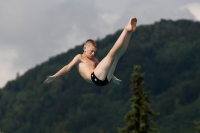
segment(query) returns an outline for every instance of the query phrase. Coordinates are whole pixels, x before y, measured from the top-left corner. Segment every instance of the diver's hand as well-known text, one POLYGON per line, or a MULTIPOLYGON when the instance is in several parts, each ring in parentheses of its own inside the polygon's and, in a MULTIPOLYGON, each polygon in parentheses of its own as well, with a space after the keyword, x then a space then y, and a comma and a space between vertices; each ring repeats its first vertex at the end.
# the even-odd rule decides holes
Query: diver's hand
POLYGON ((119 85, 121 81, 122 82, 123 81, 115 77, 113 77, 112 80, 115 84, 119 85))
POLYGON ((46 80, 45 79, 44 83, 48 83, 47 84, 51 82, 56 78, 52 76, 48 76, 46 80))

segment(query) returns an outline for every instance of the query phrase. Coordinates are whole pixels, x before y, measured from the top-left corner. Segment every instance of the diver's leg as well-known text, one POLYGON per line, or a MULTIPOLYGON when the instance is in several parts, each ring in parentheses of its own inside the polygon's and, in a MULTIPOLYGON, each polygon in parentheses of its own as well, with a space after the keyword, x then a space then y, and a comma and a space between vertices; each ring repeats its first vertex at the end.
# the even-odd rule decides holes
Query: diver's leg
POLYGON ((117 63, 119 59, 117 57, 113 62, 107 75, 107 79, 110 81, 114 73, 117 63))
POLYGON ((107 77, 110 79, 109 77, 111 77, 111 79, 114 72, 116 65, 119 59, 125 52, 127 48, 130 41, 131 35, 132 34, 128 34, 124 42, 123 46, 120 51, 119 51, 117 55, 118 55, 114 60, 112 64, 109 72, 107 77))
POLYGON ((124 44, 120 51, 118 52, 118 56, 121 57, 125 52, 129 44, 131 36, 131 34, 128 34, 124 42, 124 44))
MULTIPOLYGON (((111 49, 108 54, 111 54, 111 56, 119 56, 121 55, 119 51, 124 51, 126 50, 127 47, 130 40, 130 39, 132 32, 136 30, 136 26, 137 20, 136 18, 130 18, 129 22, 127 24, 122 32, 120 36, 117 40, 114 45, 111 49), (124 48, 125 50, 123 50, 124 48)), ((125 52, 121 52, 123 53, 125 52)))
POLYGON ((117 63, 119 59, 124 53, 126 50, 130 40, 131 36, 132 35, 128 35, 124 43, 124 47, 119 51, 118 56, 119 54, 118 58, 116 57, 112 63, 112 64, 109 71, 107 75, 107 80, 108 78, 109 82, 112 77, 116 67, 117 63))
POLYGON ((109 82, 112 77, 116 67, 117 63, 119 59, 125 52, 127 48, 130 41, 131 35, 130 33, 128 36, 127 34, 127 38, 125 40, 124 44, 122 48, 119 52, 118 55, 119 55, 118 58, 116 57, 113 62, 107 75, 107 80, 108 78, 109 82))
MULTIPOLYGON (((137 20, 136 18, 131 18, 126 26, 122 32, 120 36, 114 45, 106 56, 97 66, 94 71, 95 74, 97 78, 101 79, 99 80, 104 80, 107 76, 111 69, 116 67, 117 61, 122 55, 125 51, 128 45, 130 38, 130 37, 132 33, 136 28, 136 24, 137 20), (113 65, 114 63, 114 67, 113 65)), ((109 75, 111 75, 110 73, 109 75)))

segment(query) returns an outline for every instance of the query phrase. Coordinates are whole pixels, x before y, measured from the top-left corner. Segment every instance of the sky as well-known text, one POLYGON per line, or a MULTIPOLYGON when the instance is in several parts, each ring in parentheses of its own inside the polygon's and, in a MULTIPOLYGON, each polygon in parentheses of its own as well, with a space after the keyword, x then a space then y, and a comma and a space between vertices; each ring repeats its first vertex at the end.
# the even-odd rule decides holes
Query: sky
POLYGON ((186 19, 194 21, 200 21, 200 0, 123 0, 125 1, 119 0, 0 0, 0 88, 3 88, 7 82, 16 78, 17 73, 23 75, 28 70, 38 65, 52 57, 67 51, 75 46, 83 44, 88 39, 103 39, 106 35, 115 33, 118 30, 123 29, 130 17, 137 17, 138 21, 137 25, 143 25, 152 24, 161 20, 161 19, 172 20, 186 19))

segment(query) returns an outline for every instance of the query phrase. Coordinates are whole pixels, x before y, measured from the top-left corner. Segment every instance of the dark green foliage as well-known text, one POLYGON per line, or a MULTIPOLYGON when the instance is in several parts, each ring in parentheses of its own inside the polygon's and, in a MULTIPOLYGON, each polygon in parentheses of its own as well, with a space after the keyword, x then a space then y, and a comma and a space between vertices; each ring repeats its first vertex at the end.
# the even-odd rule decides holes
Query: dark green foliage
MULTIPOLYGON (((108 86, 102 87, 95 86, 84 81, 78 73, 75 67, 68 73, 61 76, 52 83, 47 85, 42 83, 46 77, 53 74, 69 62, 77 54, 82 52, 83 45, 78 46, 66 52, 51 58, 47 61, 29 70, 23 75, 19 76, 16 80, 10 81, 7 84, 0 92, 0 129, 5 133, 61 133, 65 131, 73 133, 117 133, 117 127, 123 127, 124 124, 123 117, 129 109, 128 100, 131 96, 128 89, 130 84, 129 78, 132 71, 133 64, 140 64, 145 74, 145 82, 144 87, 151 91, 151 97, 154 102, 152 106, 160 115, 154 119, 161 133, 195 133, 195 126, 193 123, 200 114, 200 61, 200 23, 186 20, 170 21, 172 20, 162 20, 152 25, 147 25, 139 26, 136 31, 132 35, 128 49, 119 61, 114 74, 123 81, 118 87, 111 82, 108 86)), ((98 46, 97 56, 100 60, 105 56, 121 33, 121 29, 114 34, 106 36, 105 38, 96 41, 98 46)))
POLYGON ((131 76, 131 86, 130 86, 132 97, 130 100, 131 102, 131 110, 126 114, 125 119, 127 126, 124 128, 119 129, 119 132, 122 133, 150 133, 155 131, 155 125, 153 121, 152 121, 150 117, 152 116, 156 116, 157 114, 149 106, 149 105, 151 102, 147 92, 145 92, 143 88, 144 78, 144 74, 141 74, 140 70, 141 68, 140 66, 136 65, 134 66, 134 70, 131 76))

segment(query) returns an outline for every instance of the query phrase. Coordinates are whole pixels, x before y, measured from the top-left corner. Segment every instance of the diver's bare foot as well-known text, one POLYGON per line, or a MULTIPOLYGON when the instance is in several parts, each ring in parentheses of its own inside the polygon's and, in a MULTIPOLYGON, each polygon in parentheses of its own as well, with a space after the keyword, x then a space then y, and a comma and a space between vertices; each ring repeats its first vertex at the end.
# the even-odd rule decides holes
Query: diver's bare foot
POLYGON ((125 28, 125 31, 126 29, 129 33, 131 31, 135 31, 136 30, 136 26, 137 20, 134 16, 132 19, 131 17, 125 28))

